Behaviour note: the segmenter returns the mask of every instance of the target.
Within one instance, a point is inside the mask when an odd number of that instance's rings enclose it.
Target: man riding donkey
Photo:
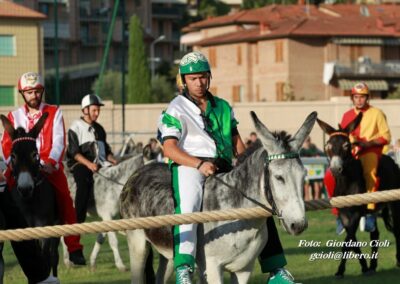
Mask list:
[[[28,72],[21,76],[18,83],[18,89],[26,104],[16,110],[9,113],[8,118],[15,128],[20,127],[24,128],[28,132],[34,126],[42,115],[47,112],[48,116],[42,129],[36,140],[39,151],[40,161],[44,175],[47,179],[55,188],[58,208],[61,221],[64,224],[72,224],[76,223],[76,216],[63,167],[62,160],[65,148],[65,131],[63,118],[61,110],[56,106],[47,104],[42,101],[45,90],[41,76],[33,72]],[[80,243],[80,236],[66,236],[64,239],[70,254],[70,261],[76,265],[85,265],[86,263],[82,251],[83,247]],[[3,154],[7,167],[5,174],[7,181],[8,188],[11,189],[15,186],[15,181],[12,174],[12,165],[10,162],[10,155],[12,147],[12,139],[5,131],[2,138],[2,146]]]
[[[90,198],[93,197],[94,184],[93,173],[98,171],[102,167],[112,166],[117,164],[110,147],[106,140],[106,133],[103,127],[97,121],[100,114],[100,108],[104,105],[101,100],[97,95],[89,94],[84,96],[81,102],[81,108],[83,116],[79,119],[74,121],[68,131],[68,143],[67,154],[68,166],[72,172],[77,186],[75,201],[77,220],[80,224],[85,221]]]
[[[363,114],[362,119],[358,127],[351,133],[349,138],[353,146],[353,155],[361,162],[363,169],[363,174],[366,184],[366,192],[376,192],[379,188],[379,178],[377,175],[377,170],[384,146],[388,144],[391,140],[391,134],[387,122],[386,117],[381,110],[370,105],[369,102],[370,91],[366,83],[361,82],[354,85],[351,91],[351,99],[354,107],[344,114],[340,126],[344,128],[357,117],[360,112]],[[376,228],[376,214],[374,214],[376,205],[373,203],[367,204],[367,215],[360,220],[361,229],[372,233]],[[325,183],[328,190],[332,195],[335,185],[334,178],[329,170],[325,177]],[[343,226],[339,218],[337,224],[337,234],[343,230]]]
[[[164,148],[164,155],[171,160],[170,165],[172,178],[175,207],[175,214],[181,214],[201,211],[203,192],[203,186],[206,178],[217,173],[232,170],[232,158],[243,152],[245,148],[237,127],[238,122],[235,118],[233,110],[226,101],[211,94],[209,90],[211,79],[211,72],[208,60],[202,53],[194,51],[185,55],[180,62],[179,69],[184,88],[181,94],[175,97],[161,117],[159,127]],[[174,226],[173,230],[174,256],[174,267],[176,271],[176,283],[191,283],[191,276],[194,269],[196,254],[197,224],[184,225]],[[260,262],[263,273],[270,272],[271,276],[267,283],[293,283],[293,277],[282,267],[286,265],[286,261],[273,218],[268,218],[267,223],[269,236],[268,241],[260,256]]]

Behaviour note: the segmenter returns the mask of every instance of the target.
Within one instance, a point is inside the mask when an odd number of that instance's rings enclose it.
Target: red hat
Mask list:
[[[32,72],[27,72],[21,76],[18,82],[18,90],[22,92],[23,91],[25,91],[35,89],[44,89],[44,84],[42,80],[42,78],[38,73]]]

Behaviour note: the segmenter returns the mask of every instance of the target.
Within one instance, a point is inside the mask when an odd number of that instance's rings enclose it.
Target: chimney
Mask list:
[[[267,22],[263,21],[261,22],[260,20],[259,25],[260,33],[261,35],[266,34],[269,32],[270,32],[270,30],[269,26]]]

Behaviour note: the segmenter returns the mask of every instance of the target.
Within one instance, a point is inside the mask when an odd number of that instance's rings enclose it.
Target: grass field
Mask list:
[[[388,240],[390,245],[379,250],[378,274],[366,277],[361,275],[361,271],[358,261],[354,259],[347,262],[347,268],[345,278],[341,280],[334,279],[333,275],[336,271],[339,262],[331,259],[310,261],[309,258],[312,253],[339,251],[339,248],[331,248],[324,246],[328,240],[343,241],[344,235],[339,236],[335,235],[335,224],[333,216],[326,210],[324,211],[308,212],[309,227],[302,235],[294,237],[287,234],[280,229],[280,235],[285,251],[288,262],[287,269],[295,276],[296,281],[308,284],[327,284],[331,283],[350,284],[356,283],[371,284],[400,283],[400,269],[395,267],[395,247],[393,234],[387,232],[380,219],[379,226],[381,230],[381,240]],[[101,283],[111,283],[115,284],[130,283],[130,272],[120,272],[115,268],[112,253],[108,244],[104,244],[98,258],[96,271],[90,271],[89,267],[81,267],[68,269],[61,263],[59,267],[59,278],[63,284],[72,283],[78,284]],[[9,284],[27,283],[14,255],[8,241],[5,246],[4,256],[6,264],[6,269],[4,283]],[[120,248],[124,262],[129,268],[128,250],[125,237],[119,234]],[[95,235],[85,235],[82,239],[85,246],[84,253],[87,259],[93,246]],[[261,274],[257,264],[249,283],[266,283],[267,275]],[[321,247],[305,247],[299,246],[300,240],[315,241],[321,242]],[[359,240],[368,241],[369,234],[358,232]],[[369,253],[370,247],[363,248],[363,253]],[[225,283],[229,283],[227,276]],[[170,283],[175,283],[171,279]]]

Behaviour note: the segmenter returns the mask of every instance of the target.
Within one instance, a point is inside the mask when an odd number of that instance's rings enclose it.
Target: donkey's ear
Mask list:
[[[7,132],[13,141],[14,137],[15,129],[10,121],[6,116],[2,115],[0,115],[0,118],[2,122],[4,129]]]
[[[47,118],[49,114],[47,113],[49,112],[44,112],[46,113],[43,113],[41,117],[40,117],[38,121],[34,126],[29,132],[29,135],[32,137],[36,138],[39,134],[42,129]]]
[[[289,143],[292,148],[294,151],[298,151],[301,147],[306,138],[308,137],[314,125],[317,118],[317,111],[316,113],[315,111],[310,114],[309,114],[304,122],[294,136],[292,141]]]
[[[322,130],[323,130],[323,132],[329,135],[337,130],[334,129],[334,128],[325,122],[317,118],[317,122]]]
[[[360,123],[362,119],[363,114],[361,111],[354,120],[348,124],[344,130],[345,132],[350,133],[355,130]]]
[[[260,121],[255,113],[256,112],[251,111],[250,113],[257,132],[261,135],[259,137],[264,147],[265,148],[266,148],[268,152],[271,152],[273,148],[272,148],[275,143],[275,138],[273,135],[265,125]]]

